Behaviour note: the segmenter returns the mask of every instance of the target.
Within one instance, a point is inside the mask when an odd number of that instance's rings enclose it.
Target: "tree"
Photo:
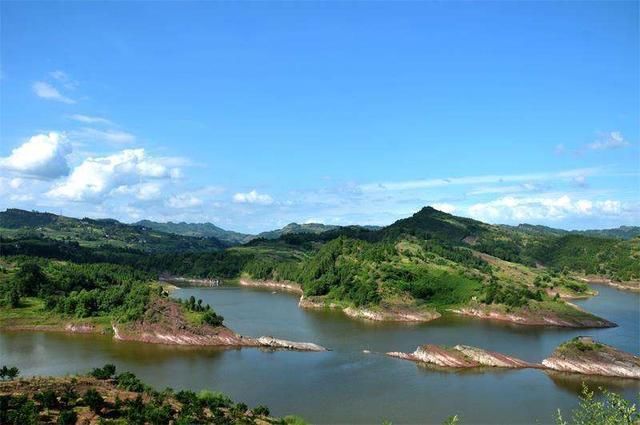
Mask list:
[[[556,418],[556,425],[632,425],[637,424],[640,419],[640,415],[637,410],[636,405],[631,403],[618,394],[609,391],[605,389],[599,388],[603,398],[597,399],[594,391],[590,391],[587,386],[583,384],[582,394],[580,397],[580,406],[572,412],[572,417],[571,422],[565,421],[559,408]]]
[[[9,368],[6,365],[1,368],[0,369],[0,379],[3,380],[12,380],[16,378],[19,374],[19,370],[17,367],[13,367]]]

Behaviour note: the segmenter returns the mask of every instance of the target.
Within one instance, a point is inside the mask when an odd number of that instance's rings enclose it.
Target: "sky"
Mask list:
[[[291,222],[385,225],[427,206],[492,223],[534,223],[569,229],[604,228],[640,224],[640,44],[638,2],[202,2],[1,2],[0,7],[0,207],[47,211],[78,217],[111,217],[127,222],[140,220],[212,222],[224,228],[251,233],[275,228]]]

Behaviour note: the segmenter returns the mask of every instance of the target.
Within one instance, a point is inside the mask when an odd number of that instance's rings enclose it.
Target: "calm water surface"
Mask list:
[[[297,296],[245,288],[178,289],[173,296],[202,298],[225,317],[225,323],[237,332],[249,336],[271,335],[280,338],[318,343],[333,350],[325,353],[271,352],[256,349],[228,350],[150,345],[138,343],[112,341],[109,337],[37,333],[0,333],[0,363],[18,366],[25,375],[49,374],[58,375],[85,371],[108,362],[116,364],[120,370],[130,370],[157,388],[217,389],[251,405],[267,404],[275,415],[297,414],[314,423],[382,423],[386,418],[394,423],[441,423],[448,415],[459,414],[463,423],[551,423],[557,407],[567,411],[575,406],[582,381],[620,391],[629,399],[634,399],[640,389],[640,383],[633,381],[547,373],[536,370],[497,371],[438,371],[409,362],[382,356],[386,351],[413,351],[417,345],[427,343],[453,344],[462,343],[511,354],[529,361],[541,361],[560,343],[577,335],[589,335],[628,352],[640,354],[640,295],[597,285],[600,295],[576,304],[621,325],[613,329],[579,330],[528,327],[456,317],[446,317],[423,325],[380,324],[351,320],[339,312],[302,310],[297,308]]]

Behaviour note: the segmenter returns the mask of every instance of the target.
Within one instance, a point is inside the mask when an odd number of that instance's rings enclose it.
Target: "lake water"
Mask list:
[[[385,419],[395,423],[441,423],[448,415],[458,414],[464,424],[491,423],[552,423],[557,407],[568,413],[576,404],[582,381],[614,390],[637,402],[640,385],[637,381],[548,373],[537,370],[443,371],[384,356],[386,351],[413,351],[419,344],[430,343],[454,345],[460,343],[502,352],[531,361],[541,361],[559,344],[577,335],[591,335],[601,341],[635,354],[640,354],[640,295],[603,286],[594,286],[601,293],[596,297],[576,303],[593,312],[619,324],[618,328],[581,330],[529,327],[457,317],[445,317],[426,324],[384,324],[352,320],[339,312],[302,310],[297,307],[298,296],[238,287],[178,289],[173,296],[201,298],[225,317],[225,323],[238,333],[250,336],[271,335],[280,338],[318,343],[333,351],[323,353],[264,351],[259,349],[223,350],[207,348],[166,346],[114,341],[107,337],[45,333],[0,332],[0,364],[17,365],[24,375],[59,375],[86,371],[106,363],[115,363],[120,371],[130,370],[156,388],[218,389],[251,406],[267,404],[274,415],[298,414],[313,423],[382,423]]]

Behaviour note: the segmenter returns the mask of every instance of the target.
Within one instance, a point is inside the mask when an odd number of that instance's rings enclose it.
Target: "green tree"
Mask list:
[[[556,425],[632,425],[637,424],[640,419],[636,406],[628,401],[618,394],[609,391],[605,389],[599,388],[602,398],[596,398],[595,392],[589,390],[587,386],[583,384],[583,388],[579,407],[572,412],[572,418],[570,422],[564,419],[559,408],[556,418]]]

